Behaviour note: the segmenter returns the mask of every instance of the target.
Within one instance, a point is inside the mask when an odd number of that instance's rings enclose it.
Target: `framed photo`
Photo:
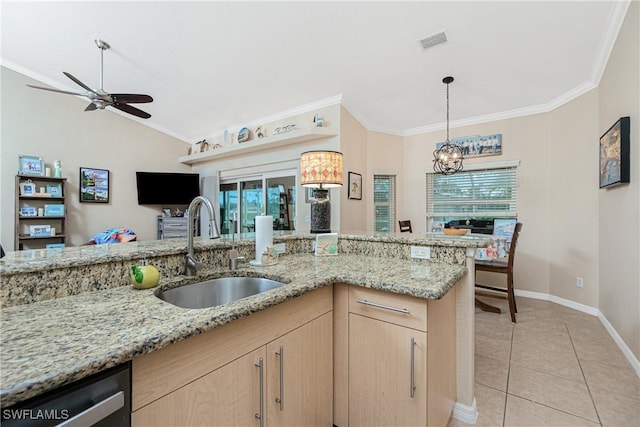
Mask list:
[[[362,198],[362,175],[354,172],[348,172],[348,199],[361,200]]]
[[[599,146],[600,150],[599,161],[599,183],[600,188],[611,187],[623,183],[630,183],[630,117],[622,117],[608,130],[601,136]]]
[[[450,140],[451,144],[459,145],[461,149],[464,158],[482,157],[502,154],[502,134],[493,134],[491,135],[477,135],[455,138]],[[445,142],[436,143],[436,149],[439,149]]]
[[[22,155],[19,155],[19,174],[24,175],[30,175],[45,176],[45,170],[44,161],[42,157],[38,157]]]
[[[51,197],[62,197],[62,188],[60,184],[47,184],[47,193],[51,195]]]
[[[80,193],[80,202],[103,203],[109,203],[109,170],[81,167],[80,168],[80,185],[79,189]]]
[[[21,182],[19,185],[20,192],[20,196],[35,196],[36,194],[36,188],[35,184],[31,182],[31,180],[26,181],[28,182]]]

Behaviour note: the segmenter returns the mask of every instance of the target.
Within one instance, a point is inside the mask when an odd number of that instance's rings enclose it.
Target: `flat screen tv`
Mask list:
[[[200,179],[198,174],[188,173],[143,172],[136,172],[138,203],[140,205],[188,205],[196,196],[200,195]]]

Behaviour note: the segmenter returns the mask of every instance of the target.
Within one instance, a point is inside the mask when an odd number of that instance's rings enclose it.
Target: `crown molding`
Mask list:
[[[601,40],[591,73],[590,81],[594,82],[595,86],[599,84],[617,39],[630,5],[631,0],[624,0],[615,2],[610,14],[604,35]]]

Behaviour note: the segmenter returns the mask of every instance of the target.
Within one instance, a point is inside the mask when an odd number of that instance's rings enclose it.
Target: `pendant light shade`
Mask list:
[[[442,82],[446,84],[446,96],[447,102],[446,109],[447,117],[446,115],[447,134],[445,143],[438,149],[434,151],[434,171],[437,173],[446,175],[455,173],[462,170],[463,164],[463,155],[461,147],[457,144],[451,144],[449,136],[449,84],[454,81],[454,77],[445,77]]]

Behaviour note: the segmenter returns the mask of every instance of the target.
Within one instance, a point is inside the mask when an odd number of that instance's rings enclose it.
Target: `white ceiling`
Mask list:
[[[322,105],[322,100],[339,99],[369,129],[405,135],[441,128],[445,120],[445,75],[456,77],[450,88],[452,126],[549,110],[596,86],[628,6],[628,2],[595,1],[426,2],[230,2],[2,2],[1,64],[60,89],[76,91],[80,88],[61,73],[66,70],[91,87],[99,87],[99,51],[93,40],[100,37],[112,46],[104,55],[104,89],[111,92],[151,94],[154,103],[136,105],[154,116],[144,123],[189,142],[309,104]],[[417,40],[444,30],[449,42],[424,51]],[[43,102],[53,102],[60,94],[42,91]]]

